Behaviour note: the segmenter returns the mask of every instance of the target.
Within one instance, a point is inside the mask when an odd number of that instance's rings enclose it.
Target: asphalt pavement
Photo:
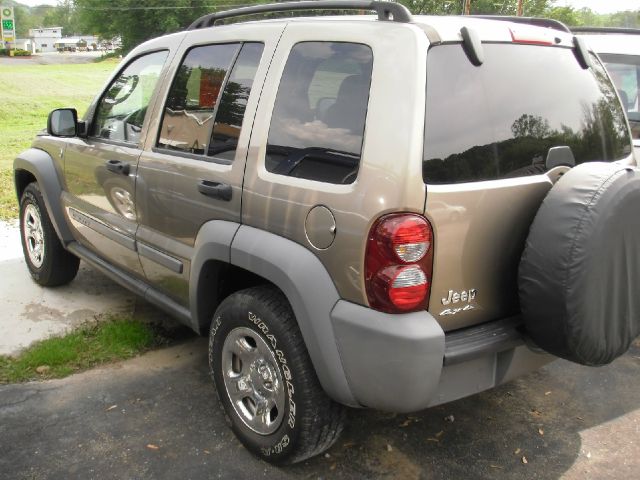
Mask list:
[[[637,381],[640,368],[640,345],[637,341],[629,353],[605,368],[591,369],[559,361],[502,387],[412,415],[397,415],[365,410],[350,410],[346,431],[328,453],[291,467],[277,468],[255,458],[242,447],[229,430],[216,402],[206,366],[206,339],[194,337],[180,344],[127,361],[58,380],[0,387],[0,479],[192,479],[213,478],[236,479],[274,478],[281,479],[522,479],[636,479],[640,470],[640,388]]]
[[[78,64],[89,63],[94,61],[102,56],[104,52],[96,51],[86,52],[64,52],[66,53],[53,52],[34,54],[29,57],[10,57],[0,56],[0,65],[40,65],[63,64]]]
[[[366,410],[350,410],[346,430],[330,452],[292,467],[276,468],[252,456],[235,439],[220,412],[207,370],[206,340],[193,335],[175,346],[59,380],[0,386],[0,479],[200,479],[204,478],[345,479],[629,479],[638,478],[640,460],[640,340],[636,341],[629,352],[609,366],[589,369],[560,360],[497,389],[411,415],[398,415]],[[133,312],[177,325],[162,313],[83,265],[78,278],[66,287],[41,289],[30,280],[23,262],[15,225],[0,224],[0,347],[13,352],[35,340],[72,327],[85,320],[116,311]]]

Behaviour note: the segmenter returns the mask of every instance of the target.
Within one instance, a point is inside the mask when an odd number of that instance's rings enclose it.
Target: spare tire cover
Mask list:
[[[592,162],[578,165],[565,174],[553,187],[543,201],[531,226],[519,267],[519,294],[522,314],[528,334],[537,345],[554,355],[585,365],[601,365],[609,363],[627,351],[634,338],[640,334],[640,171],[632,167],[609,163]]]

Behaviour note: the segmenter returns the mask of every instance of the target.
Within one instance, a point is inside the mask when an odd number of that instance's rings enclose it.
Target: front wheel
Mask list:
[[[47,212],[43,197],[38,185],[34,182],[28,185],[23,192],[20,203],[20,230],[24,257],[32,278],[39,284],[43,286],[57,286],[69,283],[76,276],[79,266],[79,259],[65,249],[57,236]]]
[[[344,421],[344,407],[330,400],[321,387],[314,370],[290,306],[282,293],[275,288],[260,286],[234,293],[224,300],[216,311],[210,330],[209,353],[210,370],[221,404],[232,429],[241,442],[251,451],[267,461],[277,464],[295,463],[320,453],[329,448],[337,439],[342,430]]]

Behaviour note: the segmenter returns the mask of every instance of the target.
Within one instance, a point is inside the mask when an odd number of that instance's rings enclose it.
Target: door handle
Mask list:
[[[128,176],[130,172],[130,165],[129,163],[116,160],[108,160],[105,164],[108,171],[123,175]]]
[[[198,190],[201,194],[226,201],[230,201],[232,197],[232,189],[231,185],[215,182],[205,180],[201,180],[198,184]]]

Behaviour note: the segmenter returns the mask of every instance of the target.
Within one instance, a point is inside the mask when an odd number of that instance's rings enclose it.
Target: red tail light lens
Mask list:
[[[368,240],[365,264],[365,280],[368,299],[371,307],[381,311],[395,313],[413,311],[427,308],[431,281],[433,250],[433,233],[430,223],[423,217],[416,214],[392,214],[380,218],[371,229]]]
[[[511,38],[514,43],[528,44],[533,45],[555,45],[554,38],[545,32],[541,31],[543,29],[539,29],[533,35],[528,29],[526,32],[521,30],[510,29]]]

